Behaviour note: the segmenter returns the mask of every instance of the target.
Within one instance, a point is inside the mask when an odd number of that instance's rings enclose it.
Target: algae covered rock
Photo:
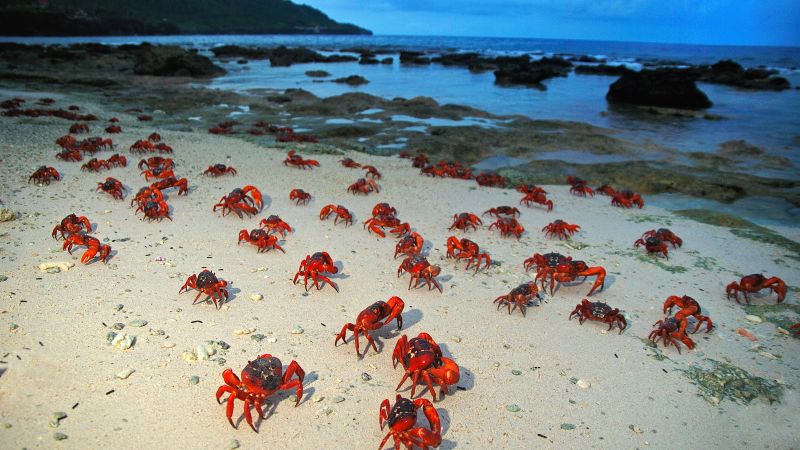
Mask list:
[[[780,401],[784,387],[777,383],[757,376],[753,376],[743,369],[725,362],[721,362],[711,359],[706,359],[712,366],[708,369],[695,365],[683,371],[685,376],[698,386],[700,396],[710,403],[716,405],[726,398],[745,405],[759,398],[771,404],[776,401]]]

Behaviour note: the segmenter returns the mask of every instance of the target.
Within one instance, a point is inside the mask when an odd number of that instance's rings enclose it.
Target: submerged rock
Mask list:
[[[356,86],[370,83],[366,78],[358,75],[349,75],[351,76],[334,79],[333,82],[346,84],[352,86]]]
[[[547,79],[555,77],[566,77],[572,68],[572,63],[560,58],[545,58],[535,61],[530,61],[526,55],[525,57],[507,58],[496,58],[500,68],[494,71],[495,79],[495,83],[501,85],[525,85],[542,89],[546,89],[541,82]]]
[[[169,76],[202,77],[213,77],[225,74],[225,70],[213,64],[210,59],[177,46],[156,46],[142,45],[136,53],[134,68],[134,73],[138,75]]]
[[[628,72],[623,75],[610,86],[606,98],[608,102],[648,106],[655,106],[685,109],[704,109],[713,105],[704,92],[698,89],[695,82],[695,78],[680,71],[666,70],[649,70],[638,72]]]

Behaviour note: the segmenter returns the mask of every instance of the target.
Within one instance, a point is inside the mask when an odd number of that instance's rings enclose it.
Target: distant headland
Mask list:
[[[173,2],[165,2],[158,0],[62,0],[58,1],[40,0],[8,0],[0,4],[0,36],[74,36],[196,34],[333,34],[372,35],[371,31],[352,24],[336,22],[319,10],[306,5],[299,5],[287,0],[230,0],[223,3],[211,0],[184,0]]]

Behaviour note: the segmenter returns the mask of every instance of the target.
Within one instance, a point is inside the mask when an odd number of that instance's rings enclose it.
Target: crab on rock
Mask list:
[[[413,255],[408,257],[403,260],[398,268],[397,275],[401,276],[404,271],[411,275],[409,282],[409,290],[414,282],[414,288],[420,287],[420,283],[424,281],[424,285],[428,285],[430,291],[435,286],[441,293],[442,289],[435,277],[438,276],[441,270],[438,266],[431,265],[423,255]]]
[[[415,445],[421,448],[438,447],[441,442],[441,425],[439,415],[429,400],[421,398],[414,400],[407,399],[398,394],[396,397],[395,404],[391,406],[388,399],[384,399],[381,404],[379,418],[382,431],[386,425],[390,429],[379,445],[379,450],[383,448],[389,438],[393,437],[395,449],[399,449],[402,443],[407,449],[412,449]],[[431,429],[421,427],[414,428],[417,422],[417,412],[421,407]]]
[[[296,205],[306,204],[311,200],[311,195],[307,193],[301,189],[294,189],[290,192],[289,197],[290,201],[295,199]]]
[[[92,231],[91,223],[87,217],[83,216],[78,216],[73,213],[65,217],[61,221],[52,231],[52,237],[58,241],[58,234],[60,233],[62,238],[66,238],[68,235],[81,233],[84,229],[87,233]]]
[[[460,370],[457,364],[449,358],[443,356],[441,349],[429,334],[424,332],[409,340],[405,334],[398,341],[393,352],[392,361],[395,368],[399,362],[405,370],[405,372],[396,389],[400,389],[404,382],[410,378],[412,382],[410,397],[413,398],[418,382],[423,381],[427,386],[435,402],[437,398],[434,382],[440,386],[442,397],[448,393],[448,386],[456,384],[460,378]]]
[[[458,229],[466,231],[471,227],[474,229],[477,229],[477,225],[481,225],[483,224],[480,218],[474,214],[465,212],[465,213],[454,214],[453,218],[454,220],[453,224],[449,228],[449,230]]]
[[[387,302],[379,301],[374,303],[359,313],[356,319],[356,324],[350,323],[345,324],[335,339],[335,347],[340,339],[346,344],[346,331],[348,330],[352,332],[354,336],[355,348],[357,356],[360,356],[359,343],[359,333],[363,333],[368,341],[367,351],[370,345],[377,353],[378,350],[374,340],[370,335],[369,331],[376,330],[390,323],[396,319],[397,321],[398,330],[402,329],[403,319],[401,314],[404,308],[404,303],[402,299],[396,296],[392,296]]]
[[[284,249],[276,243],[279,241],[277,236],[268,234],[267,232],[261,229],[254,229],[249,232],[245,229],[242,229],[239,234],[239,239],[238,244],[245,240],[258,248],[257,252],[261,253],[273,249],[277,249],[284,253],[285,253]]]
[[[262,408],[263,404],[269,396],[280,390],[287,390],[296,388],[296,407],[302,399],[303,389],[302,383],[305,377],[305,372],[296,361],[292,360],[284,373],[279,359],[269,354],[263,354],[253,361],[249,361],[241,373],[241,380],[231,369],[227,369],[221,374],[225,384],[220,386],[215,394],[218,402],[225,393],[229,394],[226,403],[226,415],[231,425],[235,428],[232,418],[235,400],[238,399],[244,401],[244,418],[253,430],[257,432],[252,419],[250,408],[254,406],[261,419],[265,419]]]
[[[493,303],[498,303],[497,310],[503,305],[507,305],[509,314],[518,307],[524,316],[526,315],[526,309],[533,298],[535,297],[541,301],[541,298],[535,281],[532,282],[524,283],[511,290],[508,294],[502,295],[496,298]]]
[[[334,219],[334,224],[335,226],[340,219],[347,225],[352,225],[353,218],[351,213],[346,208],[341,205],[336,205],[330,204],[323,207],[320,212],[320,220],[326,220],[332,213],[336,216]]]
[[[55,168],[51,167],[44,166],[40,166],[29,176],[28,182],[34,181],[35,184],[42,185],[49,185],[51,180],[60,180],[61,176]]]
[[[215,177],[223,175],[228,174],[236,175],[237,173],[236,169],[232,167],[227,166],[224,164],[216,164],[209,167],[202,173],[207,176],[211,176]]]
[[[481,260],[485,261],[485,268],[489,267],[491,263],[491,257],[486,253],[481,253],[478,244],[470,240],[463,238],[459,240],[456,236],[450,236],[447,241],[447,258],[454,258],[458,260],[467,259],[467,264],[465,269],[469,269],[472,264],[475,263],[475,269],[476,273],[480,270]]]
[[[210,298],[218,310],[221,306],[223,297],[227,301],[229,295],[226,287],[228,283],[224,280],[218,279],[212,271],[204,270],[197,275],[194,274],[189,277],[179,291],[179,294],[190,289],[196,289],[198,293],[193,303],[194,305],[201,296],[204,294]]]
[[[73,246],[85,246],[87,249],[81,258],[81,263],[88,264],[99,252],[99,259],[105,263],[110,254],[111,248],[109,245],[101,244],[99,240],[91,236],[80,234],[73,234],[65,238],[62,249],[66,250],[71,254]]]
[[[777,303],[781,303],[785,299],[788,289],[784,281],[777,277],[772,277],[768,278],[761,274],[753,274],[742,277],[738,283],[735,281],[727,285],[726,292],[728,299],[733,296],[738,304],[739,302],[738,294],[740,291],[744,295],[745,301],[749,304],[748,293],[756,293],[761,290],[766,289],[770,289],[770,293],[777,293]]]
[[[578,317],[581,326],[586,320],[599,321],[609,324],[609,331],[616,325],[619,329],[620,335],[627,326],[626,320],[617,308],[612,308],[604,302],[591,302],[584,298],[581,303],[577,304],[575,308],[569,316],[569,321],[574,316]]]
[[[227,196],[223,196],[218,203],[211,209],[216,212],[217,208],[222,208],[222,215],[225,216],[227,212],[234,212],[242,219],[244,213],[248,215],[256,215],[263,205],[261,192],[255,187],[251,185],[247,185],[242,188],[237,188],[231,191]]]
[[[314,286],[319,290],[326,283],[332,286],[339,293],[338,286],[330,280],[327,276],[323,275],[324,272],[335,274],[338,272],[338,268],[334,265],[333,260],[327,252],[317,252],[312,255],[307,255],[305,259],[301,262],[298,270],[293,279],[293,284],[297,283],[299,277],[303,275],[305,288],[308,292],[308,279],[311,278]],[[318,283],[321,281],[323,282],[322,286]]]

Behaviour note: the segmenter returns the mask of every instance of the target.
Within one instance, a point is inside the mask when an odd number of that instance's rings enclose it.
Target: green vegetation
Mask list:
[[[685,376],[698,386],[700,396],[710,403],[716,405],[720,403],[723,399],[728,398],[738,403],[747,404],[756,398],[760,398],[770,403],[780,400],[783,393],[783,388],[780,384],[772,382],[760,377],[750,375],[747,371],[726,362],[721,362],[711,359],[707,359],[712,365],[711,369],[705,369],[697,365],[693,365],[689,369],[683,370]]]
[[[170,1],[152,0],[64,0],[44,2],[36,0],[9,0],[0,5],[0,35],[117,35],[140,34],[372,34],[367,30],[348,24],[338,23],[320,11],[309,6],[295,4],[288,0],[174,0]]]
[[[761,317],[768,322],[787,330],[794,324],[800,321],[800,305],[783,303],[779,304],[757,305],[746,305],[743,310],[749,315],[753,315]]]

